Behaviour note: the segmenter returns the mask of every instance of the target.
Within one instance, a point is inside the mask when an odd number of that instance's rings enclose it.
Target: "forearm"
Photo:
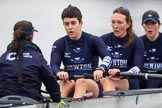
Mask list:
[[[102,67],[106,70],[110,68],[112,61],[111,57],[109,56],[105,56],[102,61],[100,65],[100,67]]]
[[[61,67],[57,65],[53,65],[52,68],[52,70],[55,75],[60,71],[61,71],[60,68]]]

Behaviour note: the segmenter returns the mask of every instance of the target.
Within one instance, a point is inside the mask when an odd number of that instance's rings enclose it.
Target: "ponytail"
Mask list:
[[[27,33],[19,29],[15,30],[17,31],[14,31],[13,35],[13,39],[10,46],[11,50],[11,51],[16,52],[18,52],[21,46],[23,49],[24,44],[24,40],[27,40],[25,39],[27,34]]]

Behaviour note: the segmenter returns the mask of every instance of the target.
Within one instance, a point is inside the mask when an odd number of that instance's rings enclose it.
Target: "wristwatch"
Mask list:
[[[102,67],[97,67],[96,70],[100,70],[104,73],[105,73],[105,69]]]

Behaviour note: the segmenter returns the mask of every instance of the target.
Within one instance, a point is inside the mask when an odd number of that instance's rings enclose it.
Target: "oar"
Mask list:
[[[69,75],[69,80],[72,80],[73,78],[73,80],[81,78],[84,78],[93,79],[93,74],[86,74],[82,75]],[[57,76],[56,76],[57,80],[62,80]]]
[[[147,79],[151,79],[162,80],[162,75],[161,74],[157,74],[143,73],[130,73],[124,72],[120,72],[115,75],[117,76],[122,76],[127,78],[131,77],[129,78],[143,78],[147,80]]]
[[[122,72],[117,73],[116,76],[123,76],[125,78],[138,78],[151,79],[162,80],[162,74],[155,74],[155,73],[160,72],[162,71],[148,70],[146,71],[151,73],[134,73]],[[72,79],[76,80],[74,79],[84,78],[93,79],[93,74],[86,74],[82,75],[69,75],[69,79],[71,80]],[[59,80],[60,80],[59,77],[55,77]],[[153,73],[154,71],[154,74],[151,74]],[[104,76],[105,78],[105,75]]]
[[[140,72],[143,73],[147,73],[158,74],[162,74],[162,69],[157,69],[153,70],[149,69],[144,69]]]

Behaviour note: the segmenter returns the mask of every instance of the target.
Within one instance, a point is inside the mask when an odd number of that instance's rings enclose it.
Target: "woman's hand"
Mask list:
[[[103,71],[101,70],[95,70],[93,74],[94,78],[94,80],[98,81],[99,80],[103,77]]]
[[[69,78],[68,72],[62,71],[61,71],[57,73],[57,76],[62,80],[68,80]]]
[[[109,75],[114,76],[118,73],[116,72],[120,72],[120,70],[115,68],[113,69],[109,69],[108,71]]]
[[[111,79],[115,80],[119,80],[123,77],[119,76],[115,76],[119,71],[120,73],[120,70],[115,68],[114,69],[110,69],[108,70],[109,76]]]

